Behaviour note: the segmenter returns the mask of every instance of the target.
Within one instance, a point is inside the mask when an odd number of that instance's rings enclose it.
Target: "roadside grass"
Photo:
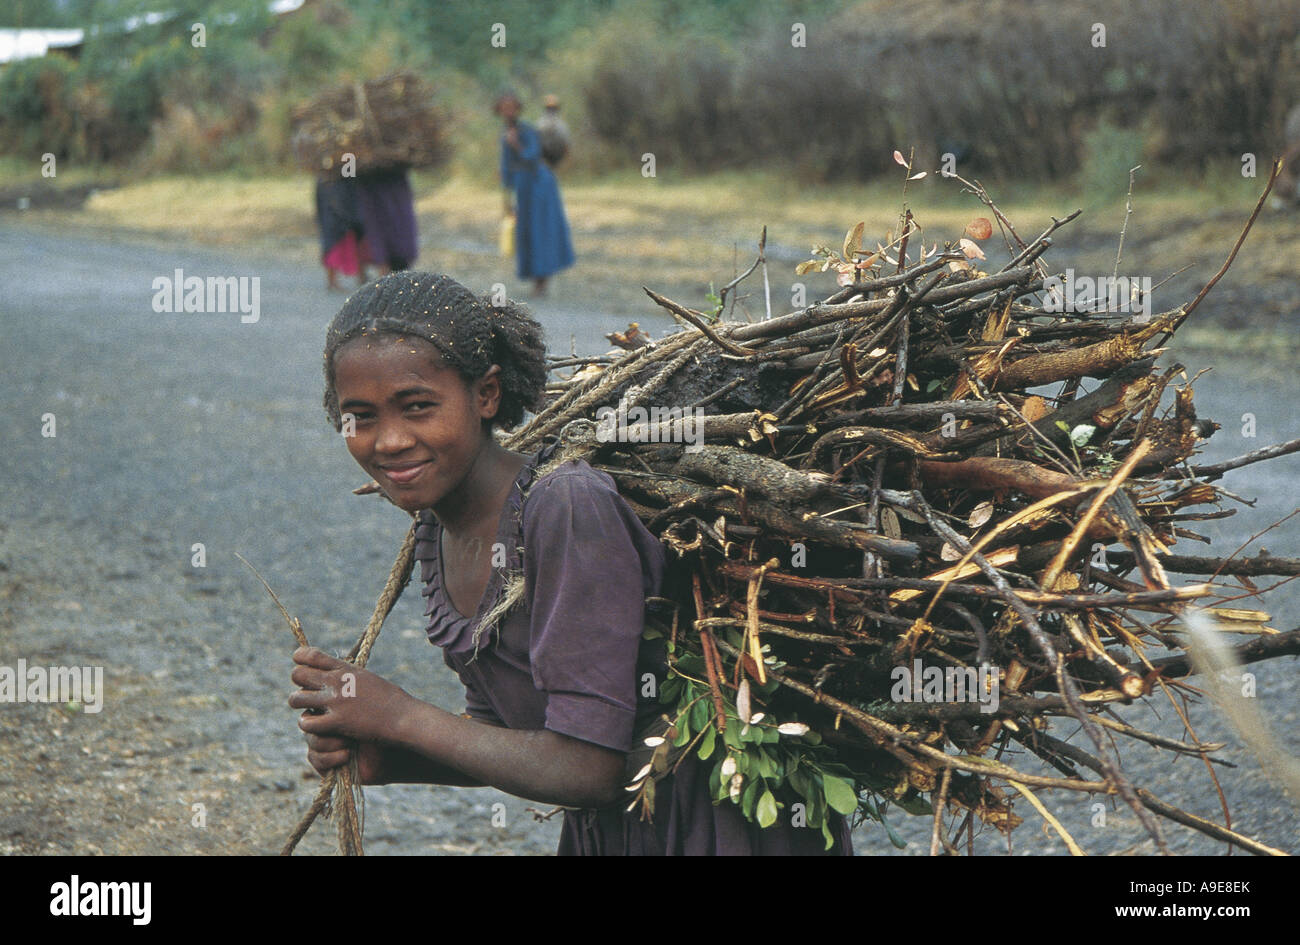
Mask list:
[[[775,172],[721,172],[704,176],[643,178],[636,167],[625,174],[569,179],[561,174],[564,201],[576,233],[589,235],[662,230],[715,249],[718,236],[744,233],[746,241],[755,241],[763,224],[769,226],[769,239],[802,248],[813,241],[835,244],[838,231],[866,220],[868,236],[895,229],[905,199],[934,239],[963,226],[973,216],[990,214],[957,181],[934,178],[912,183],[905,197],[900,183],[815,184]],[[62,187],[108,178],[121,185],[92,195],[82,213],[86,223],[175,235],[221,245],[261,236],[305,236],[314,232],[310,179],[298,174],[248,176],[234,173],[196,177],[167,175],[136,179],[129,173],[63,166],[56,181]],[[1167,176],[1145,181],[1140,172],[1134,199],[1135,221],[1151,233],[1177,220],[1221,224],[1220,214],[1243,219],[1256,197],[1261,181],[1228,175],[1196,179]],[[1126,181],[1119,181],[1111,194],[1082,193],[1071,185],[984,181],[990,193],[1025,238],[1035,235],[1055,217],[1082,207],[1081,228],[1102,227],[1117,233],[1124,216]],[[450,179],[417,171],[412,175],[419,214],[436,217],[446,227],[492,234],[501,211],[501,191],[465,175]],[[0,158],[0,179],[9,185],[40,180],[39,164]],[[1202,235],[1207,242],[1221,240],[1217,224]],[[674,257],[686,247],[658,250]]]
[[[788,311],[794,282],[806,282],[809,301],[835,289],[831,274],[812,273],[796,280],[792,269],[819,244],[839,249],[847,230],[862,220],[868,247],[898,230],[903,205],[913,209],[926,245],[957,240],[972,217],[993,215],[957,181],[932,178],[910,184],[905,197],[901,181],[821,185],[776,172],[726,172],[680,178],[662,167],[658,178],[642,178],[638,164],[625,174],[572,178],[561,172],[561,185],[579,262],[565,280],[586,305],[607,304],[610,310],[641,311],[647,303],[639,287],[645,284],[700,309],[708,306],[706,296],[749,267],[755,258],[760,231],[767,226],[773,311]],[[81,210],[29,210],[22,218],[35,223],[274,253],[311,264],[317,255],[311,180],[302,174],[132,177],[119,171],[116,187],[93,193]],[[1263,181],[1230,174],[1195,178],[1171,173],[1146,177],[1139,171],[1124,249],[1125,265],[1161,278],[1188,264],[1194,267],[1163,295],[1169,305],[1200,286],[1223,262],[1256,200]],[[463,275],[468,284],[490,286],[509,270],[495,251],[503,191],[472,176],[417,172],[411,175],[421,232],[421,264]],[[1125,214],[1127,178],[1103,195],[1070,185],[983,181],[990,194],[1024,240],[1033,239],[1056,218],[1082,208],[1083,216],[1058,233],[1062,259],[1081,272],[1110,273]],[[1262,214],[1226,282],[1256,290],[1271,312],[1254,336],[1235,338],[1234,346],[1275,353],[1300,349],[1285,311],[1297,253],[1300,248],[1300,213],[1268,211]],[[112,178],[111,170],[73,167],[60,169],[56,185],[70,187]],[[4,158],[0,163],[7,187],[40,179],[39,169]],[[1179,339],[1216,345],[1211,322],[1204,328],[1188,326]],[[763,310],[761,279],[746,283],[748,315]],[[1002,245],[996,228],[986,247]]]

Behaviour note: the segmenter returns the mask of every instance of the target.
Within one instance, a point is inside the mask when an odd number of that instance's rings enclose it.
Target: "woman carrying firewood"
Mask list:
[[[494,110],[503,119],[505,130],[502,137],[501,164],[502,183],[506,190],[506,213],[515,215],[515,247],[518,278],[534,280],[534,295],[544,295],[548,278],[555,273],[574,264],[574,257],[569,230],[557,182],[543,155],[541,139],[535,128],[519,120],[522,107],[517,95],[508,92],[498,96]]]
[[[495,307],[446,276],[403,271],[362,288],[347,301],[328,329],[325,351],[326,410],[337,430],[348,420],[348,450],[391,501],[417,517],[415,554],[427,601],[427,634],[466,687],[466,712],[461,716],[415,698],[383,678],[310,647],[294,652],[292,707],[305,710],[298,724],[308,735],[308,761],[322,774],[357,757],[362,784],[410,782],[489,787],[565,808],[560,854],[822,854],[823,835],[786,817],[764,830],[744,818],[734,804],[714,805],[706,768],[691,752],[659,783],[651,821],[626,810],[627,759],[662,708],[653,696],[664,673],[664,650],[643,637],[648,597],[658,595],[665,566],[664,549],[621,498],[610,478],[581,461],[554,463],[554,445],[527,456],[505,449],[492,434],[495,427],[508,429],[541,404],[547,372],[541,326],[513,302]],[[832,853],[851,853],[847,824],[838,817]]]
[[[338,283],[338,273],[358,278],[358,286],[366,282],[366,265],[368,261],[362,239],[364,231],[357,205],[356,180],[348,177],[322,176],[317,178],[315,190],[316,214],[320,243],[322,264],[326,271],[327,289],[336,290],[342,288]]]
[[[418,253],[418,238],[413,195],[406,166],[388,166],[360,172],[356,178],[357,202],[365,230],[365,246],[368,257],[374,261],[381,276],[393,271],[405,270],[413,263]]]

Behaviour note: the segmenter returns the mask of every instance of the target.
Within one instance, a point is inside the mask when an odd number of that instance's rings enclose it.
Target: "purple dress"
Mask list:
[[[445,660],[465,684],[468,715],[515,729],[547,729],[619,751],[630,751],[638,725],[664,710],[654,699],[640,699],[642,674],[651,672],[662,678],[662,646],[642,639],[646,597],[657,595],[665,565],[664,549],[620,497],[611,478],[580,461],[565,463],[533,481],[553,449],[547,446],[520,470],[500,520],[496,539],[506,547],[506,568],[496,568],[473,618],[458,613],[445,591],[440,557],[441,529],[430,511],[419,514],[415,556],[421,567],[430,641],[443,649]],[[691,755],[673,775],[658,784],[654,823],[646,823],[623,807],[566,811],[558,853],[563,855],[822,854],[824,844],[820,831],[779,823],[761,831],[728,802],[714,806],[708,788],[708,766]],[[524,575],[524,601],[475,643],[473,630],[502,594],[507,572]],[[839,835],[832,853],[852,853],[848,827],[841,817],[832,830]]]
[[[418,255],[418,239],[413,194],[405,168],[388,168],[381,170],[361,173],[356,178],[356,200],[359,214],[364,226],[365,239],[372,261],[396,271],[408,269]]]

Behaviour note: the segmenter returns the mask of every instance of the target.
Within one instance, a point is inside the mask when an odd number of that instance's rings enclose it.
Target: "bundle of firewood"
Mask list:
[[[1008,832],[1023,819],[1011,802],[1022,797],[1077,851],[1077,844],[1037,797],[1047,789],[1108,795],[1132,809],[1163,850],[1160,816],[1256,852],[1278,851],[1162,801],[1122,773],[1115,747],[1131,739],[1170,752],[1210,758],[1222,746],[1148,732],[1116,719],[1115,707],[1149,698],[1200,697],[1182,681],[1215,659],[1227,667],[1300,651],[1300,631],[1277,632],[1265,612],[1227,604],[1257,591],[1252,576],[1300,574],[1300,560],[1266,556],[1224,558],[1173,553],[1200,521],[1230,515],[1217,481],[1229,469],[1298,449],[1299,440],[1214,466],[1194,464],[1196,448],[1218,425],[1197,416],[1191,386],[1177,364],[1157,368],[1158,350],[1205,296],[1165,314],[1144,309],[1137,284],[1080,304],[1042,259],[1062,219],[1033,241],[1024,241],[989,201],[1012,255],[997,272],[980,270],[992,224],[981,216],[947,244],[922,245],[910,212],[883,242],[864,248],[862,224],[798,269],[838,272],[841,288],[823,301],[792,313],[746,323],[723,320],[729,285],[709,314],[650,293],[684,328],[654,341],[636,326],[608,336],[624,349],[599,358],[555,358],[551,401],[507,446],[526,452],[558,437],[564,458],[581,457],[610,475],[640,518],[674,553],[664,612],[648,632],[665,637],[672,672],[660,695],[668,727],[630,787],[629,801],[651,811],[656,780],[688,750],[710,764],[715,797],[763,825],[793,816],[830,836],[829,811],[882,819],[887,803],[934,816],[933,851],[953,851],[962,833],[983,824]],[[1201,653],[1187,624],[1207,625],[1214,641],[1245,633],[1251,642]]]
[[[364,82],[346,83],[327,90],[293,110],[291,124],[296,159],[306,169],[319,174],[347,166],[347,156],[352,154],[354,167],[359,173],[396,167],[433,167],[444,163],[449,155],[446,115],[435,105],[431,85],[410,72],[399,72]]]

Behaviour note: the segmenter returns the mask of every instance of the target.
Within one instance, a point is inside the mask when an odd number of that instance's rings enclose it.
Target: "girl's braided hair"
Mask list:
[[[501,402],[491,424],[508,430],[521,421],[526,410],[536,410],[542,402],[547,373],[543,332],[539,323],[521,306],[509,301],[498,307],[447,276],[424,272],[398,271],[365,286],[349,297],[328,328],[324,353],[325,391],[323,405],[336,430],[341,430],[342,423],[334,374],[334,357],[340,347],[356,338],[386,335],[420,338],[434,345],[448,364],[456,369],[467,383],[477,380],[495,364],[500,367]]]

